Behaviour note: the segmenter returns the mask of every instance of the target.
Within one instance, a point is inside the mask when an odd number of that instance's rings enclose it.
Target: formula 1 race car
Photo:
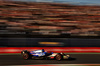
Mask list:
[[[23,57],[23,59],[27,60],[28,59],[54,59],[59,60],[66,59],[70,59],[71,57],[70,56],[63,53],[57,53],[49,52],[45,52],[43,48],[42,50],[37,50],[29,52],[30,51],[24,50],[22,51],[21,54]]]

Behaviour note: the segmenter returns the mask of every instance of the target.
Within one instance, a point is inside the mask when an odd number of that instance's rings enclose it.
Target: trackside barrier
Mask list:
[[[75,53],[73,52],[80,53],[100,53],[100,47],[0,47],[0,53],[19,53],[23,50],[26,50],[31,51],[41,49],[45,49],[45,51],[59,52],[70,53]]]

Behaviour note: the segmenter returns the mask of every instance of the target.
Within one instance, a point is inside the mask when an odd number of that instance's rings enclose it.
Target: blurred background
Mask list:
[[[0,47],[39,47],[78,47],[100,47],[100,38],[99,40],[100,34],[100,5],[98,0],[83,0],[85,1],[79,0],[0,0],[0,39]],[[92,49],[91,51],[93,51]],[[1,52],[3,52],[2,50]],[[95,50],[94,52],[96,52]]]
[[[37,64],[37,65],[38,66],[68,66],[66,65],[61,65],[64,64],[88,64],[88,62],[90,66],[93,64],[98,64],[98,66],[100,66],[99,64],[100,62],[100,29],[100,0],[0,0],[0,65],[20,65]],[[46,60],[29,60],[27,61],[23,60],[21,56],[17,54],[20,54],[22,50],[26,50],[31,51],[36,50],[38,49],[45,49],[45,51],[50,51],[58,53],[62,52],[67,54],[69,53],[72,58],[73,56],[73,59],[69,61],[68,60],[64,61]],[[39,64],[61,64],[59,65],[38,65]],[[85,66],[83,65],[78,65],[81,66]],[[69,65],[72,66],[74,65]]]
[[[100,18],[99,20],[100,14],[100,6],[95,5],[94,7],[93,5],[89,6],[85,5],[85,4],[80,6],[71,4],[67,3],[69,4],[58,3],[59,1],[62,2],[64,1],[52,0],[52,2],[48,2],[47,0],[46,4],[44,0],[42,3],[42,0],[20,0],[22,1],[16,0],[0,0],[1,4],[0,5],[0,35],[3,36],[7,35],[7,36],[11,35],[15,35],[19,34],[20,35],[21,33],[21,36],[24,35],[23,37],[27,35],[32,35],[34,38],[35,36],[37,37],[45,36],[49,37],[53,36],[54,37],[62,35],[60,36],[64,37],[83,36],[92,36],[96,37],[100,36]],[[93,1],[93,2],[98,4],[98,0],[96,3],[96,1],[94,2],[93,0],[90,2],[89,0],[87,1],[82,1],[85,3],[91,3]],[[81,4],[81,0],[75,0],[75,2],[80,2]],[[73,0],[69,2],[74,2]],[[66,0],[63,2],[67,2]],[[1,35],[4,34],[6,35]],[[35,1],[37,2],[34,2]]]

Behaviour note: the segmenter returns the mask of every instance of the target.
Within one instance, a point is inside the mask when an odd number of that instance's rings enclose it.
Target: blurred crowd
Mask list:
[[[36,35],[40,34],[43,35],[53,35],[70,34],[72,36],[100,36],[100,6],[77,6],[68,4],[52,3],[44,3],[28,2],[12,1],[0,1],[0,30],[5,30],[7,32],[31,32],[32,35]]]

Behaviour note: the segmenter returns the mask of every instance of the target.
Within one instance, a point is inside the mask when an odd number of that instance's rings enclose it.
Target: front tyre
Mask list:
[[[62,55],[61,54],[57,54],[56,56],[56,60],[60,61],[61,59],[62,61]]]

